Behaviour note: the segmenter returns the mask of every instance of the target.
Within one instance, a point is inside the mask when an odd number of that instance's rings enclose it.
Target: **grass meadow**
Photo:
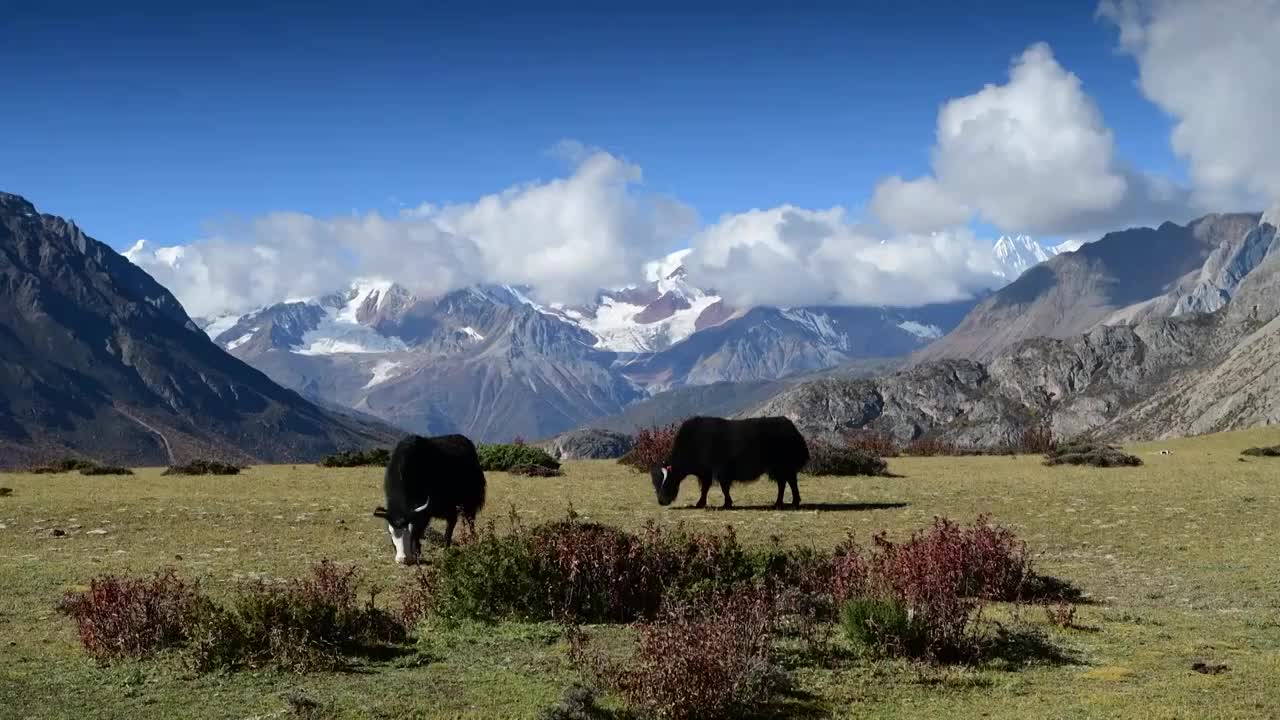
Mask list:
[[[775,714],[788,717],[875,718],[1280,718],[1280,458],[1240,458],[1245,447],[1280,443],[1280,430],[1267,429],[1125,447],[1146,463],[1137,468],[1044,467],[1039,456],[890,458],[888,478],[801,478],[802,509],[773,511],[774,488],[767,480],[734,490],[735,510],[695,510],[696,480],[687,480],[674,507],[658,507],[647,477],[608,461],[568,462],[564,477],[528,478],[489,472],[488,502],[479,519],[503,527],[512,508],[527,523],[563,518],[569,506],[586,519],[636,529],[647,520],[715,530],[731,524],[744,544],[767,543],[774,534],[787,543],[829,549],[851,532],[863,542],[882,529],[901,538],[940,515],[966,524],[985,511],[1027,540],[1039,570],[1071,582],[1088,594],[1071,629],[1051,625],[1039,607],[1023,610],[1024,620],[1042,626],[1060,652],[1055,662],[935,667],[890,660],[793,669],[798,689]],[[380,468],[330,469],[302,465],[255,467],[230,477],[162,477],[160,468],[140,469],[132,476],[0,474],[0,539],[0,718],[535,718],[577,679],[558,625],[512,623],[420,627],[415,654],[369,659],[346,671],[298,675],[265,670],[197,675],[167,658],[98,665],[81,650],[71,621],[54,610],[59,597],[103,572],[145,574],[170,566],[215,594],[240,579],[297,576],[322,557],[357,564],[387,592],[413,571],[394,565],[385,526],[369,512],[382,501]],[[1226,665],[1217,675],[1192,671],[1196,661]],[[424,544],[427,563],[442,549]],[[708,502],[717,507],[722,499],[715,487]]]

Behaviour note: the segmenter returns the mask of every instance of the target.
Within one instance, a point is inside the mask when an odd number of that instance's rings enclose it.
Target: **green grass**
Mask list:
[[[567,463],[564,478],[521,478],[489,472],[489,501],[480,518],[503,525],[512,504],[527,522],[562,518],[569,504],[589,519],[634,528],[648,519],[714,529],[732,524],[744,542],[766,542],[775,533],[789,542],[831,547],[850,530],[863,542],[881,528],[900,538],[941,514],[964,523],[985,510],[1012,527],[1039,553],[1040,570],[1077,583],[1095,600],[1077,613],[1078,630],[1051,627],[1037,608],[1027,613],[1075,663],[920,670],[897,662],[847,661],[830,669],[796,668],[802,694],[787,710],[799,717],[1228,718],[1280,716],[1280,487],[1280,468],[1266,459],[1239,460],[1241,449],[1280,441],[1275,430],[1263,430],[1126,447],[1146,462],[1139,468],[1044,467],[1039,456],[890,459],[891,478],[801,478],[802,509],[773,512],[774,488],[766,481],[735,490],[736,511],[692,510],[697,484],[688,480],[673,508],[658,507],[648,477],[606,461]],[[253,468],[229,477],[162,477],[162,468],[140,469],[134,477],[0,474],[0,486],[13,487],[0,509],[0,718],[236,718],[289,716],[289,697],[310,699],[312,717],[399,718],[533,718],[576,678],[557,628],[548,625],[424,626],[416,652],[359,666],[355,671],[297,676],[264,671],[194,677],[171,659],[98,667],[80,651],[70,622],[53,609],[61,594],[104,572],[146,573],[170,564],[216,593],[238,578],[297,576],[322,557],[357,563],[385,589],[409,574],[393,564],[390,540],[370,510],[382,501],[379,468],[326,469],[301,465]],[[1226,663],[1228,672],[1210,676],[1190,671],[1195,660]]]

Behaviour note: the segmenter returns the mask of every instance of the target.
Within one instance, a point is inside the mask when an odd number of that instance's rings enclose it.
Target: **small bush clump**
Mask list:
[[[723,535],[665,531],[652,524],[639,534],[572,518],[528,528],[513,520],[511,532],[499,535],[491,525],[437,560],[430,570],[432,612],[449,619],[560,621],[585,623],[624,622],[653,618],[666,600],[689,598],[705,592],[738,586],[746,582],[781,584],[798,576],[805,562],[800,551],[772,550],[749,552],[741,546],[730,528]]]
[[[1241,455],[1259,457],[1280,457],[1280,444],[1275,446],[1253,447],[1243,450]]]
[[[803,471],[811,475],[827,476],[886,475],[887,465],[882,458],[863,449],[849,446],[840,446],[818,441],[809,442],[810,458]]]
[[[372,466],[385,467],[390,459],[390,450],[386,448],[376,448],[362,451],[342,451],[322,458],[319,465],[323,467],[333,468],[360,467]]]
[[[1046,453],[1044,464],[1050,466],[1067,464],[1074,465],[1085,465],[1105,468],[1112,467],[1139,466],[1143,464],[1142,460],[1136,456],[1125,453],[1115,446],[1088,442],[1074,442],[1061,445]]]
[[[565,690],[560,701],[554,705],[544,708],[538,716],[538,720],[590,720],[607,717],[603,710],[596,705],[600,692],[597,688],[575,683]]]
[[[134,578],[106,575],[91,579],[88,590],[65,594],[57,608],[75,622],[80,641],[90,655],[100,660],[123,658],[143,658],[165,649],[180,646],[186,641],[186,632],[201,606],[201,597],[196,588],[183,582],[173,570],[166,570],[148,578]]]
[[[542,449],[531,445],[510,443],[512,444],[480,444],[476,449],[481,468],[484,472],[505,472],[519,466],[537,466],[553,470],[560,469],[560,463]]]
[[[1033,577],[1030,557],[1024,544],[1009,529],[991,525],[981,515],[972,526],[962,527],[939,517],[929,529],[915,532],[907,542],[893,543],[882,533],[875,537],[872,550],[865,554],[850,540],[836,553],[843,566],[852,570],[834,584],[840,594],[837,600],[846,602],[841,614],[847,635],[856,643],[885,643],[871,649],[876,652],[939,659],[963,656],[973,651],[978,643],[973,634],[974,619],[986,601],[1020,601],[1024,584]],[[895,620],[899,604],[911,622],[905,625]],[[848,610],[848,602],[862,603],[866,606]]]
[[[98,466],[100,464],[95,461],[73,458],[66,458],[44,465],[31,468],[28,472],[35,474],[59,474],[87,470]]]
[[[680,423],[674,423],[664,426],[655,426],[639,430],[634,439],[634,444],[628,452],[618,459],[619,463],[639,471],[648,472],[651,467],[662,465],[670,454]]]
[[[313,566],[310,576],[275,585],[261,582],[241,586],[228,609],[216,608],[203,613],[192,629],[190,653],[192,665],[198,671],[221,669],[272,667],[282,670],[304,672],[337,669],[346,662],[346,657],[381,643],[403,641],[408,632],[394,617],[373,606],[372,597],[363,605],[358,600],[359,572],[353,567],[341,567],[329,561],[323,561]]]
[[[953,442],[931,435],[925,435],[909,441],[903,448],[901,452],[905,455],[921,457],[948,456],[956,456],[965,454],[962,448]]]
[[[929,638],[928,629],[922,617],[917,615],[900,599],[855,598],[846,602],[841,609],[841,623],[846,635],[853,644],[867,654],[876,657],[923,657],[929,652]]]
[[[161,475],[238,475],[243,468],[233,464],[207,460],[196,460],[185,464],[170,466]]]
[[[128,468],[118,466],[102,465],[95,465],[95,466],[83,468],[79,471],[81,475],[90,476],[123,475],[134,475],[133,471]]]
[[[535,477],[556,477],[564,475],[563,469],[557,468],[552,468],[541,465],[525,464],[511,466],[508,471],[512,475]]]
[[[107,576],[91,579],[88,591],[66,594],[58,607],[75,621],[82,646],[91,655],[102,660],[125,657],[142,658],[166,649],[183,649],[187,660],[197,672],[264,667],[306,672],[340,667],[348,656],[380,643],[405,641],[408,627],[399,618],[374,607],[372,594],[364,605],[358,599],[359,572],[324,561],[314,566],[309,576],[276,585],[260,582],[239,587],[228,606],[218,605],[168,570],[151,578]]]
[[[789,685],[789,678],[776,660],[774,646],[776,626],[772,603],[760,593],[735,593],[717,596],[702,603],[679,603],[665,609],[659,621],[637,625],[637,644],[631,656],[622,663],[592,652],[586,637],[579,633],[571,636],[571,655],[577,664],[605,686],[619,693],[630,709],[644,716],[675,720],[733,718],[752,713]]]

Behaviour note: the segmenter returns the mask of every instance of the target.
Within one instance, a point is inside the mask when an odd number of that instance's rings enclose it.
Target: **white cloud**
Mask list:
[[[685,261],[692,283],[713,288],[731,305],[743,307],[761,304],[789,306],[811,304],[886,305],[910,306],[961,299],[995,283],[990,243],[979,241],[966,231],[925,235],[911,234],[881,240],[864,227],[850,221],[842,208],[815,210],[784,206],[727,216],[695,237],[693,251]]]
[[[925,177],[910,181],[906,181],[895,175],[877,184],[870,203],[870,211],[893,228],[906,232],[918,232],[964,224],[972,215],[972,210],[946,193],[933,177]]]
[[[1027,48],[1012,64],[1006,85],[989,84],[976,93],[948,101],[939,112],[932,159],[933,175],[908,182],[894,176],[880,183],[873,197],[872,209],[882,221],[902,231],[922,231],[955,225],[963,208],[974,208],[985,220],[1005,230],[1045,235],[1065,235],[1142,222],[1161,221],[1186,214],[1185,192],[1169,183],[1157,181],[1125,167],[1115,156],[1114,139],[1094,101],[1085,93],[1079,78],[1059,65],[1047,45],[1039,42]]]
[[[1120,29],[1121,47],[1135,57],[1139,65],[1141,89],[1145,96],[1178,119],[1171,138],[1174,151],[1189,162],[1190,173],[1199,203],[1220,210],[1263,209],[1280,197],[1280,143],[1275,130],[1280,113],[1280,45],[1280,0],[1236,0],[1225,4],[1198,0],[1103,0],[1098,11]]]
[[[426,294],[436,294],[477,282],[529,284],[541,295],[567,301],[587,299],[601,287],[643,280],[643,265],[692,231],[696,218],[692,210],[673,200],[641,192],[641,169],[608,153],[576,146],[562,146],[562,154],[576,163],[568,177],[521,185],[467,204],[444,206],[423,205],[388,218],[378,213],[322,219],[295,212],[272,213],[239,226],[222,228],[215,236],[176,248],[135,248],[130,258],[173,291],[194,316],[245,310],[291,297],[311,296],[339,290],[357,276],[381,276]]]

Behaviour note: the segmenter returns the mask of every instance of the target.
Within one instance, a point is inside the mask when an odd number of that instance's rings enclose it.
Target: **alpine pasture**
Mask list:
[[[608,461],[568,462],[561,477],[522,477],[490,472],[481,527],[492,521],[501,534],[512,511],[527,525],[564,518],[570,510],[586,520],[638,531],[646,522],[716,532],[730,525],[743,545],[766,546],[775,535],[785,544],[829,551],[849,534],[866,545],[881,530],[900,540],[940,516],[965,524],[984,512],[1026,541],[1038,571],[1072,584],[1085,593],[1067,626],[1051,622],[1046,608],[989,605],[982,621],[1032,627],[1047,646],[995,661],[943,664],[843,655],[835,662],[785,662],[793,687],[760,712],[761,717],[1238,718],[1280,716],[1280,497],[1280,459],[1241,456],[1242,449],[1280,441],[1274,428],[1259,430],[1124,447],[1145,462],[1140,468],[1046,467],[1040,456],[890,458],[891,477],[800,477],[801,509],[773,510],[775,487],[766,480],[734,489],[735,509],[724,511],[714,491],[705,510],[694,509],[697,483],[687,483],[671,507],[658,506],[649,476]],[[408,651],[361,659],[343,670],[301,673],[264,669],[199,674],[169,655],[99,664],[84,653],[71,620],[56,609],[59,599],[104,573],[144,575],[169,567],[216,597],[245,579],[298,577],[323,558],[358,565],[383,603],[416,572],[394,564],[385,522],[370,515],[382,499],[380,467],[257,466],[231,476],[161,476],[162,468],[140,468],[131,476],[3,474],[0,482],[0,554],[0,718],[268,718],[537,718],[576,682],[589,682],[571,661],[566,630],[554,623],[420,621]],[[627,643],[627,625],[588,629],[604,647]],[[423,544],[424,564],[440,562],[438,520]],[[599,703],[608,716],[627,717],[618,696],[605,692]]]

